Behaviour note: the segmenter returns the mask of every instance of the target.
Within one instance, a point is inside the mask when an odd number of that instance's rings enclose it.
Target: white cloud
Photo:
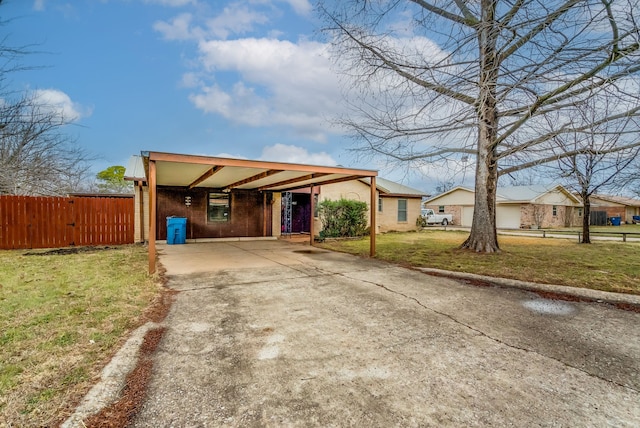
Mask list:
[[[162,34],[165,39],[170,40],[198,40],[204,37],[205,33],[200,27],[191,27],[193,16],[189,13],[184,13],[176,16],[169,22],[161,21],[154,22],[153,28]]]
[[[330,166],[334,166],[338,164],[330,155],[324,152],[313,153],[309,153],[307,149],[293,145],[275,144],[276,145],[264,147],[260,159],[264,161],[272,161],[292,163],[307,164]]]
[[[211,35],[225,39],[231,34],[242,34],[254,30],[256,24],[264,24],[270,20],[265,14],[249,9],[245,4],[233,3],[224,8],[221,14],[207,21],[207,27]]]
[[[308,0],[285,0],[294,10],[298,14],[304,16],[308,16],[311,12],[313,8],[311,4]]]
[[[335,114],[341,97],[337,76],[331,71],[327,53],[327,45],[306,41],[296,43],[280,40],[247,38],[227,41],[217,40],[200,43],[200,61],[207,72],[230,71],[239,73],[242,80],[237,82],[228,89],[215,85],[202,87],[200,91],[191,95],[190,99],[198,108],[206,112],[215,113],[237,123],[255,126],[286,125],[294,128],[298,133],[317,140],[323,140],[327,129],[326,117]]]
[[[45,0],[35,0],[34,2],[33,9],[36,11],[44,11],[45,9]]]
[[[189,88],[195,88],[203,84],[200,76],[196,73],[190,72],[187,73],[183,74],[181,84],[182,87]]]
[[[192,89],[189,99],[199,110],[224,117],[234,123],[253,127],[268,126],[280,126],[289,127],[295,135],[322,142],[327,140],[328,124],[326,118],[334,116],[341,97],[338,76],[331,71],[326,45],[303,40],[296,42],[276,39],[274,35],[281,37],[283,33],[277,28],[267,29],[272,38],[233,38],[261,30],[273,20],[281,19],[284,15],[280,7],[286,3],[296,15],[307,16],[313,11],[310,0],[254,0],[249,2],[230,2],[217,12],[217,16],[209,17],[204,12],[208,8],[194,8],[169,20],[155,22],[154,27],[166,40],[198,41],[199,54],[194,68],[183,75],[181,86]]]
[[[158,21],[154,23],[153,28],[162,34],[166,40],[196,40],[200,41],[212,38],[225,39],[232,35],[249,33],[255,30],[259,26],[268,23],[270,20],[267,14],[251,8],[244,3],[230,3],[215,17],[204,19],[200,16],[185,12],[174,17],[169,21]]]
[[[40,109],[46,110],[54,113],[66,122],[74,122],[83,117],[90,116],[91,110],[83,107],[79,104],[72,101],[70,97],[65,93],[59,90],[53,89],[39,89],[33,91],[34,100]]]

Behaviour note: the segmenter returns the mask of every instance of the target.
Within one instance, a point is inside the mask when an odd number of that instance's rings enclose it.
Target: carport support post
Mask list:
[[[155,245],[156,235],[156,166],[155,161],[149,160],[149,208],[149,233],[148,254],[149,274],[155,273],[156,268],[155,259],[156,247]]]
[[[311,212],[310,219],[310,245],[313,246],[314,244],[314,216],[315,208],[314,187],[315,187],[312,183],[310,190],[310,208]]]
[[[376,190],[376,177],[372,175],[371,179],[370,192],[371,190],[370,205],[370,256],[374,257],[376,253],[376,215],[377,211]]]
[[[262,192],[263,198],[263,214],[262,212],[263,218],[263,223],[262,227],[263,233],[263,237],[267,237],[267,196],[266,192]]]

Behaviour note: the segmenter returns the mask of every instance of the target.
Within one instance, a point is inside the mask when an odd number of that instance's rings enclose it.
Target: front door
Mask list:
[[[310,194],[298,193],[293,193],[292,196],[292,219],[291,217],[292,224],[291,233],[310,233],[311,209],[311,205]]]

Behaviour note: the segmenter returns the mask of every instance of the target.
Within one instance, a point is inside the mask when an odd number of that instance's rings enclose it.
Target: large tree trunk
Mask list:
[[[497,167],[495,159],[495,150],[488,150],[486,146],[479,149],[476,171],[475,198],[475,206],[471,231],[469,236],[466,241],[462,244],[461,248],[465,248],[480,252],[499,252],[497,237],[495,207],[497,180],[498,180]]]
[[[584,194],[582,195],[583,201],[583,211],[582,234],[582,238],[581,243],[591,243],[590,238],[590,199],[589,195]]]
[[[482,27],[479,33],[480,66],[479,87],[479,99],[477,108],[478,122],[478,141],[475,188],[475,206],[473,220],[470,235],[461,247],[480,252],[494,253],[500,251],[498,246],[495,213],[496,191],[498,176],[497,151],[496,147],[498,123],[496,93],[499,65],[497,59],[496,43],[499,31],[496,27],[495,16],[495,0],[482,0]]]

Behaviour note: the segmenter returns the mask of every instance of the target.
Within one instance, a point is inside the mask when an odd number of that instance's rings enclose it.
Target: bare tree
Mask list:
[[[68,123],[59,111],[40,103],[35,95],[25,95],[13,103],[7,99],[0,106],[0,194],[33,195],[63,195],[71,191],[78,190],[89,176],[90,162],[92,158],[63,132]]]
[[[548,153],[545,143],[557,137],[587,130],[574,127],[570,116],[572,109],[591,99],[618,98],[622,108],[601,118],[602,123],[639,114],[640,37],[637,22],[638,0],[458,0],[326,1],[319,4],[319,11],[326,19],[326,33],[332,40],[337,65],[342,67],[349,82],[355,82],[348,95],[354,113],[341,121],[352,130],[362,151],[395,159],[399,162],[421,162],[453,157],[475,156],[475,208],[471,232],[462,247],[484,252],[499,251],[495,219],[496,188],[499,176],[566,157],[573,153]]]
[[[436,194],[439,194],[447,192],[453,189],[456,185],[455,181],[443,179],[439,180],[437,186],[436,184],[435,190]]]
[[[601,121],[601,117],[611,111],[620,109],[615,100],[610,100],[606,103],[586,102],[575,109],[572,118],[575,127],[582,130],[578,132],[556,136],[550,142],[549,152],[561,154],[551,173],[564,181],[564,185],[580,195],[583,203],[582,232],[582,243],[590,243],[590,226],[591,196],[602,190],[621,190],[626,183],[625,171],[635,163],[640,152],[640,130],[636,118],[626,117],[606,122]]]
[[[0,39],[0,194],[37,195],[60,195],[83,189],[88,183],[91,158],[65,131],[70,122],[55,106],[47,105],[33,92],[24,92],[11,89],[10,76],[17,71],[38,68],[31,66],[23,66],[19,60],[25,55],[36,53],[31,45],[14,47],[10,43],[7,35]],[[0,20],[0,28],[10,21]]]

